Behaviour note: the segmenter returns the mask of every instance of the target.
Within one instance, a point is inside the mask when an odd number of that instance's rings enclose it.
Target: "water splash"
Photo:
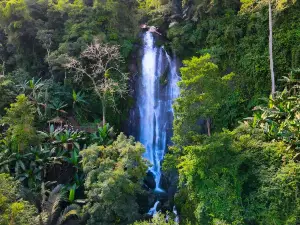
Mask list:
[[[173,208],[173,212],[175,216],[175,218],[174,222],[177,224],[179,224],[179,218],[178,213],[175,205]]]

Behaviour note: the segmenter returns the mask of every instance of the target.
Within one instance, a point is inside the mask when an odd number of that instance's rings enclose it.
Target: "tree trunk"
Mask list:
[[[182,13],[182,0],[172,0],[173,15],[174,14],[181,15]]]
[[[103,120],[102,122],[103,124],[104,127],[106,123],[106,107],[103,99],[102,104],[102,112],[103,116],[102,114]]]
[[[273,54],[273,42],[272,19],[272,13],[271,0],[269,0],[269,54],[271,77],[272,86],[271,89],[271,93],[272,97],[274,97],[275,91],[275,76],[274,71]]]
[[[211,136],[211,125],[210,127],[211,123],[210,125],[210,119],[207,119],[206,122],[207,128],[207,132],[208,136]]]

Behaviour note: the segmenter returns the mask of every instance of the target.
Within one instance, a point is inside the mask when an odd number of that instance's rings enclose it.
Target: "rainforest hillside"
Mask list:
[[[46,225],[78,224],[101,225],[127,224],[240,225],[300,225],[300,2],[296,0],[52,0],[0,0],[0,225]],[[163,190],[157,191],[150,164],[144,156],[149,147],[130,136],[142,128],[134,126],[142,119],[131,120],[139,100],[138,93],[148,88],[138,82],[150,61],[144,61],[148,46],[143,42],[146,32],[154,41],[154,46],[166,55],[167,60],[177,63],[166,65],[163,73],[156,75],[160,89],[168,89],[170,82],[169,73],[178,73],[180,94],[171,104],[167,120],[174,119],[167,148],[162,150],[166,153],[161,164]]]

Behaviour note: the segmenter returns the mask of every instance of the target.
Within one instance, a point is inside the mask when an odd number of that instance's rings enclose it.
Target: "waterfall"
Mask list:
[[[179,218],[177,210],[175,206],[173,208],[173,212],[175,216],[175,218],[174,222],[177,224],[179,224]]]
[[[138,113],[133,113],[134,116],[139,116],[139,121],[138,123],[139,131],[135,138],[144,145],[146,149],[144,156],[151,164],[149,170],[153,173],[155,180],[156,191],[160,192],[164,191],[160,188],[161,174],[161,164],[171,138],[172,134],[173,111],[172,106],[173,101],[179,94],[179,89],[176,83],[179,81],[179,77],[177,73],[177,65],[175,57],[171,58],[167,53],[163,47],[157,47],[152,33],[146,32],[143,37],[143,54],[141,67],[142,69],[140,77],[138,78],[137,105]]]
[[[158,201],[156,201],[153,207],[149,210],[148,215],[151,215],[152,216],[156,214],[157,212],[157,207],[160,202]]]

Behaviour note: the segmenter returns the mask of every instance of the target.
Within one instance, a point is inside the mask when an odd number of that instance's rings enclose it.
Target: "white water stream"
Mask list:
[[[153,174],[155,178],[156,191],[161,192],[163,191],[160,186],[161,176],[161,162],[163,159],[167,149],[167,145],[170,141],[170,137],[172,133],[173,111],[172,106],[173,100],[179,96],[179,90],[177,83],[180,79],[177,73],[178,68],[177,67],[176,59],[172,59],[162,47],[156,47],[154,38],[152,33],[146,32],[143,37],[144,49],[142,61],[142,73],[139,80],[138,101],[138,105],[140,121],[140,131],[137,139],[145,146],[146,150],[144,157],[149,160],[152,166],[149,169]],[[167,80],[163,85],[161,80]]]

